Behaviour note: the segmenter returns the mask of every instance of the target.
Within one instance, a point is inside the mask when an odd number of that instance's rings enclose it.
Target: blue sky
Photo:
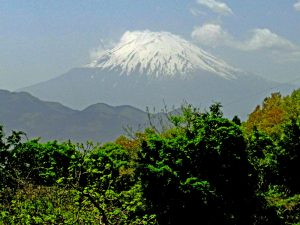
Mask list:
[[[196,0],[115,0],[111,1],[105,0],[0,0],[0,88],[12,90],[55,77],[71,69],[88,63],[93,52],[117,41],[126,30],[137,30],[168,31],[183,37],[230,63],[245,70],[258,74],[266,78],[282,82],[290,82],[298,78],[297,82],[300,84],[300,1],[296,0]]]

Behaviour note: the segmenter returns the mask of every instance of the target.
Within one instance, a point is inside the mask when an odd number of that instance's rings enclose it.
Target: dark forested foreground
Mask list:
[[[225,119],[218,104],[211,105],[209,112],[202,112],[189,106],[183,108],[182,116],[169,116],[174,126],[161,132],[151,127],[144,132],[135,134],[132,138],[120,137],[114,142],[101,145],[64,143],[53,142],[41,143],[37,140],[25,140],[22,132],[15,132],[5,137],[1,128],[0,133],[0,224],[140,224],[213,224],[252,225],[300,224],[300,90],[286,97],[275,94],[265,100],[262,106],[256,108],[247,121],[242,124],[236,116],[233,120]]]

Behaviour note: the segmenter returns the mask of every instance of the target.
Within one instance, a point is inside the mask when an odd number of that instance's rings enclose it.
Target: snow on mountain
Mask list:
[[[172,77],[176,75],[185,78],[199,70],[210,72],[227,79],[235,79],[238,70],[232,67],[223,61],[208,53],[184,39],[168,32],[152,32],[148,30],[144,31],[139,31],[127,32],[121,37],[120,41],[115,47],[104,52],[85,67],[91,68],[95,68],[118,71],[119,73],[129,75],[138,72],[139,74],[157,77]]]
[[[269,92],[285,90],[289,90],[289,87],[280,86],[276,83],[268,81],[249,73],[237,69],[231,66],[180,37],[167,32],[152,32],[142,31],[126,32],[115,47],[104,52],[89,64],[83,67],[72,69],[68,72],[50,80],[21,89],[23,91],[27,91],[43,100],[60,102],[72,108],[82,109],[92,104],[101,102],[116,106],[121,105],[130,105],[143,110],[147,107],[160,109],[164,107],[165,103],[170,106],[179,107],[182,102],[187,102],[202,108],[208,107],[213,102],[219,102],[224,103],[224,114],[229,115],[240,114],[244,118]],[[237,103],[227,105],[228,101]],[[256,93],[262,93],[259,97]]]

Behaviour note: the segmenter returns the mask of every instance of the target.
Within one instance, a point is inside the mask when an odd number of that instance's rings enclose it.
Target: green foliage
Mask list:
[[[0,205],[0,209],[2,213],[0,217],[0,221],[5,224],[82,224],[101,223],[101,216],[98,211],[94,208],[92,204],[85,200],[82,205],[78,205],[76,199],[76,191],[72,190],[63,189],[56,187],[52,187],[28,185],[17,191],[9,204]]]
[[[0,221],[4,221],[7,224],[90,224],[156,224],[155,216],[145,212],[145,207],[144,200],[140,183],[135,181],[133,169],[134,163],[127,151],[119,145],[115,144],[107,144],[103,146],[95,146],[89,142],[86,146],[67,143],[50,142],[43,144],[37,140],[33,140],[17,145],[8,151],[9,155],[9,167],[13,173],[11,174],[18,182],[18,188],[14,191],[8,188],[2,189],[1,194],[3,200],[0,205],[1,213]],[[5,194],[10,193],[10,198]]]
[[[79,196],[87,197],[92,204],[98,209],[101,214],[105,224],[151,224],[155,223],[155,217],[145,214],[145,206],[143,200],[141,189],[141,185],[135,181],[132,170],[133,162],[132,162],[128,153],[122,146],[110,143],[94,149],[84,158],[85,174],[83,175],[81,184],[75,188],[78,190]]]
[[[266,134],[256,129],[254,129],[252,133],[247,137],[247,145],[248,159],[251,164],[254,168],[254,174],[251,175],[256,176],[257,182],[257,191],[262,192],[267,191],[270,185],[278,184],[280,183],[279,170],[279,165],[278,158],[280,154],[280,150],[272,138]]]
[[[222,117],[220,110],[220,105],[213,105],[210,112],[202,113],[190,107],[185,109],[182,116],[174,117],[176,128],[166,136],[149,130],[147,139],[142,146],[139,164],[139,173],[141,177],[145,195],[152,210],[158,215],[159,224],[191,224],[197,221],[203,224],[247,224],[262,223],[262,220],[270,221],[269,215],[263,213],[263,206],[255,194],[254,185],[249,177],[251,166],[247,159],[246,144],[241,130],[236,124]]]
[[[51,185],[55,184],[58,179],[64,177],[68,177],[69,172],[68,168],[77,161],[80,154],[76,149],[75,145],[68,143],[64,143],[60,144],[56,141],[50,142],[43,144],[38,142],[38,140],[33,140],[22,144],[15,148],[11,152],[12,162],[10,166],[14,168],[15,176],[20,177],[26,177],[28,182],[29,178],[32,183],[36,184],[45,185]]]
[[[282,152],[279,159],[280,167],[280,174],[283,179],[284,183],[283,184],[293,193],[300,194],[300,184],[299,180],[300,162],[300,121],[293,120],[284,126],[284,131],[279,142],[280,147]]]
[[[7,189],[15,188],[18,184],[16,177],[12,174],[14,174],[14,169],[11,165],[12,161],[11,156],[11,150],[20,146],[22,137],[25,134],[22,132],[18,132],[14,131],[13,130],[11,135],[7,137],[5,136],[3,127],[0,124],[0,192],[0,200],[6,195],[2,194],[5,193]]]
[[[255,111],[250,114],[249,118],[244,125],[247,132],[249,159],[251,163],[255,168],[258,173],[259,180],[258,185],[257,194],[263,196],[267,200],[269,207],[275,208],[280,218],[287,224],[295,224],[299,223],[299,199],[300,187],[299,183],[300,155],[300,88],[290,95],[283,97],[277,93],[266,99],[261,107],[257,107]]]
[[[273,186],[269,191],[264,193],[264,195],[270,207],[274,207],[276,210],[278,215],[284,222],[284,224],[291,225],[295,225],[299,224],[300,218],[300,196],[299,194],[288,196],[282,189],[282,187],[277,186]]]
[[[101,145],[95,145],[89,142],[85,144],[61,143],[54,141],[42,143],[37,139],[24,141],[22,132],[13,132],[6,137],[0,125],[0,224],[51,224],[156,225],[196,224],[253,225],[299,224],[300,212],[300,187],[299,183],[300,157],[300,89],[283,98],[278,92],[265,99],[262,106],[257,108],[243,125],[237,116],[230,120],[223,117],[220,103],[212,105],[208,112],[201,112],[191,106],[182,107],[182,115],[171,115],[170,119],[173,126],[161,132],[153,126],[132,138],[120,137],[114,142]]]

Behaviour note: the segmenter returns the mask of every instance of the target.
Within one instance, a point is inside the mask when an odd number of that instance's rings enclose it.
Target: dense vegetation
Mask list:
[[[135,134],[133,138],[121,137],[114,142],[101,145],[91,143],[81,144],[52,142],[42,143],[38,140],[26,140],[26,136],[21,132],[14,132],[6,137],[1,126],[0,131],[0,224],[163,224],[196,224],[253,225],[300,224],[300,181],[300,89],[285,97],[277,93],[265,99],[262,106],[257,107],[244,124],[236,117],[232,120],[223,117],[219,103],[212,105],[208,112],[202,112],[190,106],[183,107],[182,115],[169,116],[173,126],[160,132],[152,126],[143,132]]]

